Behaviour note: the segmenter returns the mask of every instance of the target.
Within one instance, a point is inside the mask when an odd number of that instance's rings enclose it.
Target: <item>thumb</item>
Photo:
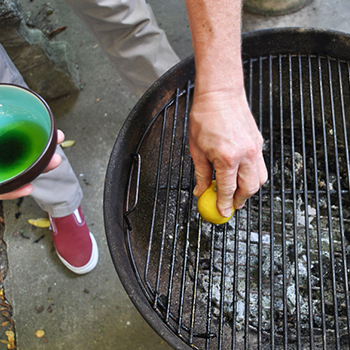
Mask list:
[[[3,200],[11,200],[30,195],[33,192],[34,188],[32,184],[27,184],[18,189],[8,193],[0,195],[0,201]]]

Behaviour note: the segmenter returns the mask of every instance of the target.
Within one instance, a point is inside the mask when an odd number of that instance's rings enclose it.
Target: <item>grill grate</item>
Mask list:
[[[244,62],[246,90],[251,109],[265,140],[264,154],[269,173],[269,180],[226,225],[216,226],[201,220],[196,209],[196,199],[192,196],[195,180],[188,145],[188,118],[194,86],[191,81],[183,90],[177,90],[172,98],[155,116],[139,142],[130,174],[125,216],[128,226],[126,233],[129,254],[137,280],[145,296],[159,317],[184,344],[184,348],[207,349],[346,349],[350,347],[349,265],[350,261],[349,148],[347,114],[350,109],[350,62],[320,55],[296,55],[288,54],[250,58]]]

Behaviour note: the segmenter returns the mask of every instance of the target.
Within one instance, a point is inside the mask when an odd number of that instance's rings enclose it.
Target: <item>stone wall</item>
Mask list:
[[[18,0],[4,0],[0,2],[0,42],[22,75],[28,86],[40,95],[46,100],[50,100],[79,92],[79,76],[73,51],[69,44],[63,41],[49,41],[47,37],[43,34],[41,30],[28,28],[23,18],[22,10]]]

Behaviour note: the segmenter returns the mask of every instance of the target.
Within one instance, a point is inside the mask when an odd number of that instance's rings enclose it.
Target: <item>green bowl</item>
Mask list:
[[[57,133],[55,121],[52,113],[47,103],[36,93],[28,89],[12,84],[0,84],[0,194],[8,193],[34,180],[37,176],[41,174],[50,161],[55,151],[57,144]]]

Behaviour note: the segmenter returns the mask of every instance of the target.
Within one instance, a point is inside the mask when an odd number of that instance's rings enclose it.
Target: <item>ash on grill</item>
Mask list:
[[[316,341],[323,336],[322,323],[324,318],[327,333],[334,334],[334,296],[332,284],[332,264],[335,269],[335,281],[336,285],[340,335],[347,336],[347,305],[344,284],[345,277],[339,223],[339,207],[335,204],[331,206],[332,219],[327,216],[327,193],[336,194],[337,180],[335,174],[330,174],[327,188],[327,178],[321,170],[318,171],[318,186],[324,190],[319,196],[318,207],[321,213],[318,226],[316,217],[317,211],[315,199],[312,195],[308,196],[309,205],[305,208],[304,194],[302,193],[304,164],[302,155],[296,151],[292,157],[290,148],[285,148],[284,173],[285,188],[284,211],[282,212],[282,198],[278,194],[273,197],[273,223],[271,223],[271,201],[269,180],[263,187],[262,204],[261,226],[262,230],[259,236],[259,198],[255,195],[242,210],[230,220],[226,227],[213,225],[205,221],[201,222],[202,245],[209,248],[201,248],[199,263],[199,280],[198,299],[208,304],[208,295],[212,295],[213,308],[212,312],[214,317],[220,317],[220,303],[224,309],[224,318],[229,326],[234,325],[238,331],[244,328],[245,319],[249,319],[249,329],[258,330],[259,317],[258,298],[261,298],[261,328],[268,336],[273,330],[277,338],[283,336],[283,315],[287,310],[288,338],[290,342],[296,341],[296,322],[300,325],[301,335],[308,339],[312,330]],[[194,276],[195,257],[197,246],[193,242],[190,254],[192,265],[189,275]],[[281,159],[275,162],[273,170],[274,177],[281,178]],[[211,242],[214,242],[214,250],[213,276],[210,269],[211,251]],[[313,174],[308,173],[309,188],[315,187]],[[345,201],[344,216],[350,217],[348,201]],[[313,157],[307,158],[307,169],[313,169]],[[350,264],[350,245],[346,245],[346,260]],[[262,281],[259,286],[259,259],[261,260]],[[297,191],[294,201],[292,189],[293,177]],[[269,154],[269,142],[265,142],[264,148],[265,154]],[[312,304],[309,304],[309,285],[311,289]],[[329,235],[329,225],[332,225],[333,239]],[[247,288],[247,271],[248,267],[250,279]],[[349,228],[349,220],[345,219],[347,232]],[[188,193],[183,191],[184,204]],[[222,299],[222,284],[224,284],[224,299]],[[348,178],[340,180],[347,185]],[[270,233],[273,224],[274,238]],[[261,246],[261,257],[259,258],[259,246]],[[196,210],[194,200],[192,211]],[[332,248],[335,258],[332,262]],[[348,270],[346,281],[350,276]],[[198,226],[192,223],[195,230]],[[238,274],[235,281],[235,270]],[[322,316],[323,309],[327,314]],[[245,308],[248,300],[249,308]],[[310,314],[314,318],[310,322]],[[294,219],[297,225],[294,229]],[[222,262],[225,253],[225,263]],[[308,262],[308,248],[310,253]]]

